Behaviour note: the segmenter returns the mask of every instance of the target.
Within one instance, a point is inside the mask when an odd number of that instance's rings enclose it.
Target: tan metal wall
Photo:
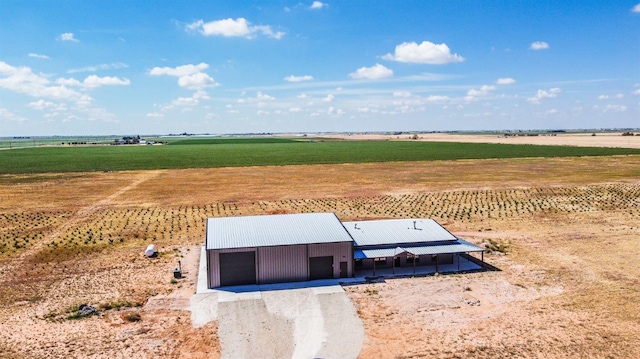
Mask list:
[[[215,288],[220,286],[219,256],[220,253],[246,252],[251,251],[256,251],[256,247],[249,247],[247,248],[229,249],[207,250],[206,256],[207,254],[208,268],[208,282],[209,288]]]
[[[257,253],[258,284],[281,282],[296,281],[304,281],[308,279],[308,261],[306,245],[301,245],[280,246],[268,247],[259,247]]]
[[[347,262],[348,270],[348,277],[353,277],[353,247],[351,242],[338,242],[336,243],[309,244],[308,256],[312,257],[333,256],[334,263],[333,264],[333,274],[334,278],[340,278],[340,262]]]
[[[313,244],[306,244],[286,246],[258,247],[231,249],[207,250],[208,270],[208,282],[209,288],[215,288],[220,286],[219,258],[220,253],[256,251],[256,265],[258,284],[294,281],[305,281],[309,279],[308,257],[333,256],[333,278],[340,278],[340,262],[347,262],[348,276],[353,276],[353,247],[351,242],[339,242],[337,243]]]

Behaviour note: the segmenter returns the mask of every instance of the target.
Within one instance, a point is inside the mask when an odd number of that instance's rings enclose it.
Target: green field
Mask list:
[[[128,146],[46,147],[27,148],[0,151],[0,174],[27,173],[106,171],[163,169],[231,167],[248,166],[352,163],[403,161],[420,161],[505,158],[591,156],[626,155],[640,155],[640,149],[608,148],[462,143],[433,142],[385,141],[309,141],[279,140],[273,142],[256,140],[250,141],[195,139],[175,142],[169,145],[143,146],[138,145]]]

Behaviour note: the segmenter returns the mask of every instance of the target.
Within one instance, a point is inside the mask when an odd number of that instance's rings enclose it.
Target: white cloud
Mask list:
[[[561,92],[561,89],[557,88],[552,88],[548,91],[544,90],[538,90],[537,94],[533,97],[527,98],[527,102],[528,101],[534,104],[538,104],[540,103],[542,99],[553,98],[557,97],[557,94]]]
[[[111,77],[107,76],[103,77],[99,77],[95,75],[89,75],[83,82],[83,86],[89,88],[96,88],[102,86],[126,85],[130,85],[130,80],[126,78]]]
[[[451,54],[449,47],[444,43],[438,45],[428,41],[424,41],[419,45],[415,42],[406,42],[396,46],[394,55],[389,53],[383,56],[383,59],[407,63],[436,64],[445,64],[465,61],[463,57],[456,54]]]
[[[181,76],[178,81],[179,86],[189,89],[200,89],[208,87],[216,86],[217,85],[214,79],[207,74],[202,72],[189,75]]]
[[[82,87],[82,82],[79,81],[79,80],[72,78],[58,78],[56,81],[57,84],[65,86],[71,86]]]
[[[219,36],[232,37],[237,36],[242,37],[242,36],[246,37],[250,35],[249,24],[247,20],[243,18],[234,19],[228,18],[229,19],[218,20],[205,23],[203,20],[199,20],[187,26],[188,29],[193,30],[197,30],[202,34],[206,36]]]
[[[549,47],[548,43],[541,41],[535,41],[537,42],[533,42],[530,46],[530,49],[535,50],[541,50],[548,49]]]
[[[109,76],[103,77],[99,77],[95,75],[90,75],[81,82],[76,79],[72,78],[60,78],[55,81],[60,85],[67,86],[75,86],[85,88],[95,88],[103,86],[124,85],[130,85],[130,80],[126,78],[110,77]]]
[[[496,82],[496,84],[501,85],[506,85],[515,84],[516,82],[516,80],[512,78],[499,78]]]
[[[293,108],[289,108],[289,112],[294,113],[302,112],[303,110],[302,108],[298,107],[291,107]]]
[[[256,104],[257,107],[264,107],[268,106],[267,100],[268,101],[272,101],[276,100],[276,98],[260,91],[258,91],[255,97],[238,98],[235,103],[242,104]],[[244,90],[241,95],[245,95]]]
[[[62,41],[69,41],[74,42],[78,42],[80,41],[75,38],[73,33],[64,33],[60,35],[59,39]]]
[[[154,76],[167,75],[180,77],[197,73],[207,69],[209,65],[205,63],[201,63],[197,65],[190,64],[174,67],[176,68],[166,67],[155,67],[148,73]]]
[[[332,102],[335,98],[335,96],[331,94],[327,95],[324,99],[323,97],[322,101],[327,102]]]
[[[62,111],[67,110],[67,108],[66,104],[57,104],[40,99],[40,100],[28,103],[26,106],[33,109],[40,110],[47,110]]]
[[[640,13],[640,3],[638,4],[637,4],[630,10],[635,13]]]
[[[554,115],[558,113],[558,110],[554,109],[550,109],[545,112],[545,115]]]
[[[194,106],[198,104],[199,100],[193,97],[179,97],[179,98],[173,101],[172,104],[178,106]]]
[[[81,105],[85,105],[91,102],[93,99],[87,95],[82,94],[63,85],[57,86],[50,86],[51,82],[45,75],[33,73],[31,69],[27,67],[14,67],[0,60],[0,88],[4,88],[19,93],[26,94],[33,97],[46,98],[75,101]]]
[[[310,6],[311,9],[321,9],[325,7],[328,7],[328,4],[324,3],[320,1],[313,1],[313,2]]]
[[[164,117],[164,115],[163,113],[155,112],[151,112],[153,113],[148,113],[147,112],[146,117],[153,118],[159,118]]]
[[[403,98],[411,97],[411,92],[407,91],[394,91],[393,94],[394,97],[405,97]]]
[[[354,72],[348,75],[354,79],[379,79],[393,76],[393,71],[380,64],[377,64],[371,67],[362,67],[358,69]]]
[[[327,111],[327,114],[331,116],[340,116],[346,113],[345,112],[345,111],[341,109],[337,109],[333,107],[329,107]]]
[[[22,122],[27,120],[27,119],[12,112],[4,108],[0,108],[0,119],[1,119],[18,122]]]
[[[592,108],[596,111],[603,112],[601,113],[614,112],[625,112],[627,109],[627,107],[623,105],[612,105],[600,106],[596,105]]]
[[[49,56],[35,53],[28,53],[28,56],[33,58],[44,59],[50,59],[50,57]]]
[[[604,100],[609,99],[609,96],[607,95],[601,95],[596,99],[600,100]]]
[[[252,26],[251,23],[244,18],[238,18],[236,19],[229,18],[225,19],[206,22],[199,20],[194,22],[186,26],[187,31],[197,31],[205,36],[241,37],[252,38],[259,33],[265,36],[277,39],[279,39],[286,34],[283,32],[274,32],[270,26],[262,25]]]
[[[260,32],[264,35],[271,38],[278,39],[280,39],[287,33],[279,31],[275,31],[270,27],[272,26],[256,26],[251,29],[255,31],[253,32]]]
[[[260,91],[256,93],[258,94],[257,95],[256,98],[259,100],[275,100],[275,98],[269,95],[265,94]]]
[[[116,62],[116,63],[105,64],[101,64],[93,66],[89,66],[81,68],[71,69],[67,71],[67,73],[90,72],[95,72],[99,70],[106,70],[113,69],[128,68],[128,65],[124,63],[120,62]]]
[[[296,98],[301,99],[307,98],[308,96],[304,93],[302,93],[298,95],[297,94]]]
[[[193,98],[197,99],[208,100],[210,99],[210,97],[207,92],[202,90],[198,90],[193,94]]]
[[[308,75],[298,76],[291,75],[284,78],[286,81],[291,82],[296,82],[309,81],[313,80],[313,76]]]
[[[632,94],[636,95],[640,95],[640,89],[637,89],[633,91]]]
[[[426,98],[422,99],[421,103],[422,102],[427,103],[441,103],[450,101],[450,99],[448,96],[436,95],[431,95]]]
[[[186,108],[195,106],[199,105],[201,100],[209,100],[210,98],[209,94],[205,91],[201,90],[198,90],[193,93],[191,97],[180,97],[174,100],[169,104],[159,105],[154,103],[154,107],[159,108],[162,112],[155,111],[154,113],[148,114],[147,113],[147,117],[162,117],[152,114],[160,114],[176,107],[180,107],[182,113],[187,112],[192,110]]]
[[[204,89],[202,88],[217,86],[218,84],[212,77],[202,71],[208,68],[210,66],[204,62],[197,65],[190,64],[178,66],[174,68],[170,67],[154,67],[148,73],[153,76],[160,76],[165,75],[178,77],[178,86],[185,88],[195,90]]]
[[[465,100],[468,101],[473,101],[477,100],[482,97],[488,96],[490,93],[496,89],[496,87],[492,85],[484,85],[477,89],[471,89],[467,92],[467,96],[465,96]]]

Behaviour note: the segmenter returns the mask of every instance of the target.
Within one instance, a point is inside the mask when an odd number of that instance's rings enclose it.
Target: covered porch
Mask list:
[[[434,245],[410,246],[390,248],[359,248],[354,250],[355,268],[355,276],[370,275],[374,276],[383,275],[406,275],[453,272],[461,272],[480,269],[484,267],[484,249],[459,239],[453,243]],[[479,252],[479,259],[470,254]]]

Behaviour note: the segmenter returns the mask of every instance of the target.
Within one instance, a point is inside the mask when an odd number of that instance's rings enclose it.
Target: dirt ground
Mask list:
[[[218,358],[221,352],[216,322],[194,329],[186,305],[195,288],[196,251],[204,239],[204,219],[211,216],[328,211],[336,212],[340,219],[434,217],[456,235],[481,245],[489,240],[502,245],[503,252],[487,253],[484,258],[501,271],[387,280],[381,283],[345,287],[364,323],[366,339],[360,357],[399,358],[493,358],[498,357],[557,358],[640,358],[640,310],[640,268],[635,264],[640,255],[640,157],[634,156],[588,158],[458,161],[304,166],[4,176],[0,178],[0,358],[57,358],[80,357],[103,358]],[[96,306],[101,314],[85,318],[71,319],[80,303]],[[155,243],[160,252],[156,259],[142,256],[147,244]],[[186,278],[172,279],[180,259]]]
[[[512,134],[508,136],[504,134],[480,135],[468,135],[436,133],[427,133],[417,134],[418,138],[414,139],[413,134],[393,135],[371,134],[359,134],[345,135],[341,134],[331,135],[321,135],[325,137],[358,140],[379,140],[383,139],[394,140],[411,140],[445,142],[497,143],[506,144],[558,145],[571,146],[602,147],[640,148],[640,136],[624,136],[620,133],[598,133],[594,135],[591,133],[565,133],[543,134],[536,136],[531,136]]]

